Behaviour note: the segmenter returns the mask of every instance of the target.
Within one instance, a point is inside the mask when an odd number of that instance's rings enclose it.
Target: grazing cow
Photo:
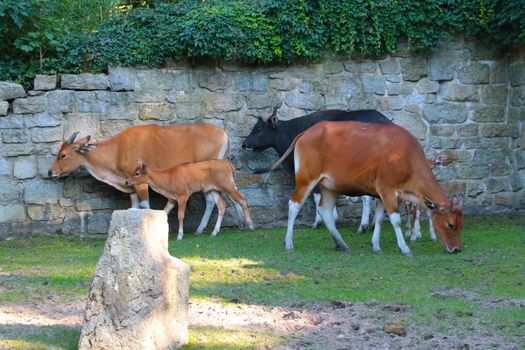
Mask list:
[[[338,194],[375,196],[380,199],[374,218],[375,224],[372,243],[374,252],[380,252],[379,240],[380,228],[385,209],[395,230],[398,245],[402,253],[409,256],[413,255],[404,240],[401,228],[401,219],[398,210],[400,202],[410,202],[429,208],[432,212],[431,219],[439,237],[444,243],[449,254],[461,251],[460,234],[463,224],[462,204],[458,198],[449,199],[432,173],[419,142],[406,130],[396,125],[385,123],[377,124],[357,122],[321,122],[297,137],[283,155],[271,168],[275,169],[294,149],[295,177],[295,190],[289,202],[289,215],[285,246],[290,252],[293,248],[293,227],[295,219],[307,196],[315,186],[319,187],[322,196],[319,211],[336,244],[336,248],[343,250],[349,249],[337,230],[331,214]]]
[[[328,110],[316,112],[305,116],[287,121],[278,120],[276,116],[277,109],[274,109],[273,114],[266,121],[260,117],[251,132],[246,138],[242,144],[243,149],[259,152],[269,148],[274,148],[281,157],[288,148],[293,140],[301,133],[316,124],[322,121],[357,121],[371,123],[382,123],[391,124],[391,121],[378,111],[370,110],[351,111],[337,110]],[[370,208],[370,197],[363,195],[363,211],[359,228],[357,233],[362,233],[367,230],[369,224]],[[293,151],[282,163],[285,170],[293,176],[294,172]],[[316,217],[313,227],[317,227],[321,220],[320,215],[316,209]],[[313,197],[317,208],[320,196],[316,190]],[[338,215],[334,207],[334,216]],[[257,172],[263,172],[264,170],[258,169]]]
[[[210,160],[193,163],[186,163],[159,170],[152,169],[140,161],[138,166],[134,171],[131,177],[126,181],[127,185],[147,184],[156,192],[166,197],[168,201],[164,209],[167,214],[171,211],[176,201],[178,205],[178,214],[179,226],[177,239],[181,240],[183,236],[183,226],[186,204],[190,196],[197,192],[202,192],[213,197],[218,208],[219,214],[216,224],[211,236],[216,236],[219,232],[226,205],[221,193],[227,194],[233,201],[242,226],[245,222],[253,231],[253,225],[245,199],[237,190],[234,181],[234,167],[226,160]]]
[[[142,159],[152,166],[160,168],[164,168],[187,162],[193,162],[214,159],[223,159],[227,156],[230,146],[229,138],[223,130],[212,125],[201,123],[167,126],[151,125],[137,126],[129,128],[107,140],[95,143],[90,143],[90,136],[76,140],[77,132],[64,142],[48,172],[49,177],[55,178],[67,175],[80,166],[84,166],[92,176],[130,195],[133,208],[149,208],[148,185],[126,186],[125,182],[135,168],[137,159]],[[214,198],[210,194],[206,199],[206,211],[196,232],[201,233],[208,221],[214,206]]]

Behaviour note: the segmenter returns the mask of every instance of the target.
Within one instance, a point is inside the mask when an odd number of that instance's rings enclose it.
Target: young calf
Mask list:
[[[171,211],[176,200],[178,204],[178,214],[179,226],[177,239],[181,240],[183,236],[183,223],[187,201],[192,194],[199,192],[212,195],[218,208],[219,213],[216,225],[211,235],[216,236],[219,232],[226,205],[221,193],[227,194],[234,202],[236,210],[240,220],[241,228],[245,223],[253,230],[253,224],[244,198],[237,190],[233,178],[235,168],[226,160],[210,160],[193,163],[186,163],[164,169],[152,169],[140,161],[132,176],[125,182],[129,186],[145,183],[151,187],[154,191],[166,197],[168,201],[164,209],[167,214]]]

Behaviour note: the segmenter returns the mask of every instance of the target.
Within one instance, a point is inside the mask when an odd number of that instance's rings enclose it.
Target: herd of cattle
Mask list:
[[[268,119],[260,118],[242,145],[243,150],[258,151],[273,147],[281,157],[270,169],[259,169],[255,172],[269,172],[281,164],[287,172],[295,177],[295,190],[289,202],[288,224],[285,245],[287,250],[293,250],[293,228],[295,219],[309,194],[313,192],[317,207],[315,225],[323,220],[339,250],[348,250],[347,246],[335,225],[336,215],[335,204],[337,195],[363,196],[363,212],[358,232],[364,232],[369,225],[370,197],[378,198],[374,219],[372,242],[374,252],[380,252],[379,238],[382,220],[386,212],[394,229],[399,248],[403,254],[410,256],[411,252],[405,242],[401,228],[400,207],[406,203],[430,210],[431,224],[450,254],[461,251],[460,234],[463,225],[462,196],[448,198],[432,173],[432,166],[442,160],[431,161],[427,159],[419,142],[406,130],[396,125],[378,111],[357,111],[325,110],[287,121],[278,120],[275,111]],[[241,225],[253,226],[245,199],[237,190],[234,181],[234,168],[226,159],[230,151],[230,140],[222,129],[203,123],[193,124],[164,126],[154,125],[135,126],[127,129],[108,140],[92,143],[89,136],[77,139],[78,132],[74,133],[62,145],[47,174],[53,178],[65,176],[82,165],[96,178],[130,195],[132,208],[149,208],[149,187],[169,200],[164,209],[168,214],[177,201],[179,225],[178,239],[182,239],[184,214],[187,200],[194,193],[203,191],[207,206],[196,233],[201,234],[206,227],[215,203],[220,211],[212,236],[216,235],[219,231],[225,208],[224,194],[233,200]]]

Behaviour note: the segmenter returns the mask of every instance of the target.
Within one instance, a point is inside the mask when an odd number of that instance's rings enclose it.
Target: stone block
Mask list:
[[[46,90],[44,91],[52,90],[56,89],[57,85],[57,75],[41,75],[37,74],[35,77],[34,82],[34,90]]]
[[[109,86],[112,91],[126,91],[135,90],[136,86],[136,76],[134,68],[120,67],[111,67],[111,65],[108,69],[108,76]]]
[[[460,84],[456,82],[446,82],[441,84],[440,94],[443,99],[449,101],[465,102],[468,101],[479,101],[478,90],[479,89],[477,86]]]
[[[291,91],[297,88],[299,84],[300,80],[300,79],[293,77],[285,77],[281,78],[271,78],[269,81],[269,87],[276,90],[283,91]]]
[[[267,74],[253,73],[240,73],[235,76],[235,89],[238,91],[256,91],[263,92],[267,91],[269,83]]]
[[[75,206],[78,211],[82,211],[86,212],[96,210],[111,209],[115,209],[115,201],[113,198],[103,197],[88,197],[90,198],[81,199],[76,201]]]
[[[400,65],[402,76],[404,81],[417,81],[421,78],[427,76],[428,72],[428,63],[426,59],[422,57],[409,57],[405,58],[400,58]]]
[[[116,349],[175,349],[187,343],[188,333],[189,266],[183,262],[170,256],[168,250],[168,227],[166,214],[161,211],[131,209],[126,211],[114,211],[104,251],[98,262],[89,296],[79,344],[79,350],[99,348]]]
[[[523,87],[516,87],[511,89],[510,104],[515,107],[525,107],[525,86],[521,86]]]
[[[455,131],[456,127],[455,125],[432,125],[430,128],[430,134],[434,136],[446,136],[448,137],[453,136]]]
[[[406,129],[414,136],[420,140],[425,139],[428,131],[428,127],[427,126],[422,119],[421,116],[413,113],[395,112],[394,116],[394,122],[398,125]]]
[[[385,90],[386,84],[385,77],[376,75],[364,74],[361,77],[361,81],[363,85],[363,91],[366,93],[372,93],[376,94],[381,95],[385,94]]]
[[[9,177],[5,176],[0,176],[0,203],[6,203],[13,202],[18,200],[22,191],[20,185],[16,181]],[[4,175],[9,175],[8,173]]]
[[[167,90],[165,91],[174,90],[188,90],[190,87],[190,78],[189,71],[164,69],[148,69],[146,70],[140,70],[136,71],[137,86],[135,90]]]
[[[97,139],[98,134],[99,130],[99,114],[93,113],[70,113],[64,116],[64,138],[66,139],[75,132],[80,132],[79,137],[91,135],[93,139]]]
[[[62,75],[61,80],[61,85],[62,89],[75,90],[106,90],[109,86],[109,82],[108,77],[104,74],[100,74],[84,73],[82,74],[66,74]]]
[[[378,106],[379,110],[386,111],[401,110],[403,107],[403,99],[399,96],[379,96],[378,99],[379,104]]]
[[[0,118],[0,129],[17,129],[24,128],[24,120],[23,116],[10,114],[9,115],[1,117]]]
[[[225,90],[233,86],[233,77],[231,74],[223,73],[214,73],[210,74],[200,74],[197,79],[199,87],[207,89],[213,92],[221,90]]]
[[[55,157],[51,155],[46,155],[48,156],[38,156],[37,159],[37,164],[38,174],[43,178],[47,178],[48,176],[48,171],[51,165],[55,159]]]
[[[9,176],[11,174],[11,170],[12,166],[11,165],[11,161],[2,157],[0,159],[0,175],[5,175]],[[1,194],[1,190],[0,192]]]
[[[383,74],[397,74],[401,73],[401,68],[397,58],[393,57],[388,57],[388,58],[378,61],[380,69]]]
[[[509,125],[503,124],[485,124],[480,126],[480,135],[483,137],[489,138],[500,137],[509,137],[511,133]]]
[[[31,139],[33,143],[46,143],[62,141],[63,139],[63,135],[62,126],[57,127],[37,128],[31,128]]]
[[[50,180],[34,179],[24,184],[24,200],[26,204],[56,204],[58,201],[58,199],[61,195],[61,184],[57,182]]]
[[[486,182],[485,181],[487,190],[492,193],[496,193],[510,190],[510,186],[509,179],[506,177],[491,177],[493,178],[489,178]]]
[[[464,122],[467,118],[467,107],[463,104],[450,103],[448,102],[444,102],[439,104],[433,104],[425,105],[423,109],[423,115],[426,120],[431,123],[460,123]]]
[[[475,123],[470,123],[472,124],[465,124],[459,125],[457,126],[457,130],[458,136],[465,137],[475,137],[479,136],[479,125]]]
[[[252,93],[247,96],[247,100],[246,103],[248,108],[251,109],[259,109],[268,108],[273,106],[277,106],[279,102],[275,96],[267,93]]]
[[[65,215],[64,209],[56,205],[46,205],[44,206],[29,206],[27,209],[27,213],[31,220],[36,221],[53,221],[62,220]]]
[[[19,204],[15,204],[13,205],[0,205],[0,223],[13,222],[22,222],[26,220],[25,209],[23,205]]]
[[[485,106],[481,107],[477,107],[474,111],[472,119],[477,122],[496,122],[501,121],[502,123],[505,119],[505,112],[504,107],[496,106]]]
[[[28,157],[19,157],[14,160],[13,169],[13,176],[18,179],[27,179],[34,178],[37,173],[37,162],[35,156],[30,156]]]
[[[491,66],[490,79],[490,83],[494,84],[503,83],[507,83],[509,79],[507,72],[508,70],[508,65],[506,61],[497,61]]]
[[[35,149],[33,145],[29,144],[4,144],[0,150],[0,154],[1,154],[5,157],[15,157],[20,156],[29,155],[33,154]]]
[[[30,140],[29,139],[29,135],[27,131],[23,129],[4,129],[6,130],[2,130],[2,135],[4,144],[15,143],[25,143]]]
[[[103,104],[97,101],[95,91],[79,91],[75,93],[78,104],[78,112],[83,113],[99,113],[103,112]]]
[[[387,93],[390,95],[406,95],[411,94],[414,90],[414,84],[408,83],[396,83],[386,82]]]
[[[483,63],[477,62],[471,62],[471,63],[461,68],[458,73],[459,81],[464,84],[485,84],[489,83],[490,77],[490,69],[489,65]]]
[[[107,234],[109,225],[110,224],[111,214],[110,212],[103,212],[100,211],[91,213],[87,217],[87,234]]]
[[[323,72],[328,75],[334,74],[338,74],[344,71],[345,67],[344,68],[344,63],[340,61],[331,61],[331,60],[326,62],[323,66]]]
[[[26,93],[22,85],[14,83],[2,81],[0,81],[0,101],[11,100],[17,98],[21,98],[26,96]]]
[[[293,108],[311,110],[318,110],[322,108],[323,104],[323,97],[319,94],[304,94],[296,92],[289,92],[285,94],[284,100],[286,105]]]
[[[238,94],[219,94],[215,95],[206,95],[203,100],[206,110],[221,113],[233,111],[237,111],[241,109],[244,103],[244,99],[242,95]]]
[[[57,90],[46,93],[48,105],[48,112],[52,114],[56,114],[73,112],[76,102],[76,97],[74,91],[61,90]]]
[[[431,93],[435,93],[439,91],[439,87],[440,85],[438,82],[429,80],[428,78],[424,78],[420,80],[419,80],[416,85],[416,90],[417,92],[426,94]]]
[[[454,79],[454,74],[456,67],[456,56],[454,51],[448,50],[443,49],[436,53],[430,58],[429,67],[429,79],[437,81],[446,81]]]
[[[511,86],[515,87],[513,86],[525,85],[525,62],[515,62],[510,64],[509,69],[510,80]],[[0,90],[1,91],[1,85]],[[1,97],[1,92],[0,95]]]
[[[6,116],[8,113],[9,107],[9,103],[6,101],[0,101],[0,116]]]
[[[31,96],[33,97],[21,98],[15,99],[13,103],[12,102],[13,113],[18,114],[33,114],[43,112],[46,110],[46,100],[45,96]]]
[[[345,61],[344,64],[345,70],[351,73],[357,74],[366,73],[375,73],[377,69],[377,65],[375,61],[369,60],[353,60],[349,61]]]
[[[488,105],[498,105],[502,106],[506,105],[507,101],[507,95],[508,91],[506,86],[495,86],[483,86],[480,88],[481,96],[481,103]]]
[[[348,105],[349,109],[355,110],[362,109],[376,109],[378,104],[377,98],[378,97],[371,93],[364,93],[360,92],[355,94],[352,94],[349,100]]]
[[[49,127],[58,126],[62,124],[62,120],[50,115],[46,112],[40,113],[23,117],[23,119],[27,128],[40,127]]]
[[[275,199],[275,190],[270,186],[265,186],[258,184],[257,185],[243,188],[239,188],[239,192],[247,199],[249,206],[273,206]]]

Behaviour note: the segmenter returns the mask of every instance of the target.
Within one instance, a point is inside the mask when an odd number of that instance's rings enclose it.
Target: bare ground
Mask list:
[[[330,305],[317,305],[306,307],[273,307],[239,304],[225,304],[213,301],[191,301],[189,311],[190,329],[205,327],[228,330],[254,332],[270,332],[281,338],[282,345],[261,345],[261,349],[431,349],[520,349],[525,347],[524,326],[520,325],[511,339],[504,338],[496,332],[482,332],[476,327],[477,321],[473,320],[463,329],[455,329],[456,336],[434,332],[428,325],[409,324],[410,307],[402,304],[388,304],[376,302],[358,303],[347,303],[335,301]],[[38,304],[10,307],[0,305],[0,338],[14,336],[21,337],[41,334],[49,327],[63,327],[81,330],[84,302],[76,301],[63,305],[54,300],[40,300]],[[437,297],[446,294],[462,292],[461,291],[437,291]],[[500,303],[513,303],[513,301],[504,301],[500,300],[493,303],[495,308]],[[386,332],[387,327],[393,324],[393,331],[401,335]],[[516,307],[523,307],[522,301],[517,301]]]

